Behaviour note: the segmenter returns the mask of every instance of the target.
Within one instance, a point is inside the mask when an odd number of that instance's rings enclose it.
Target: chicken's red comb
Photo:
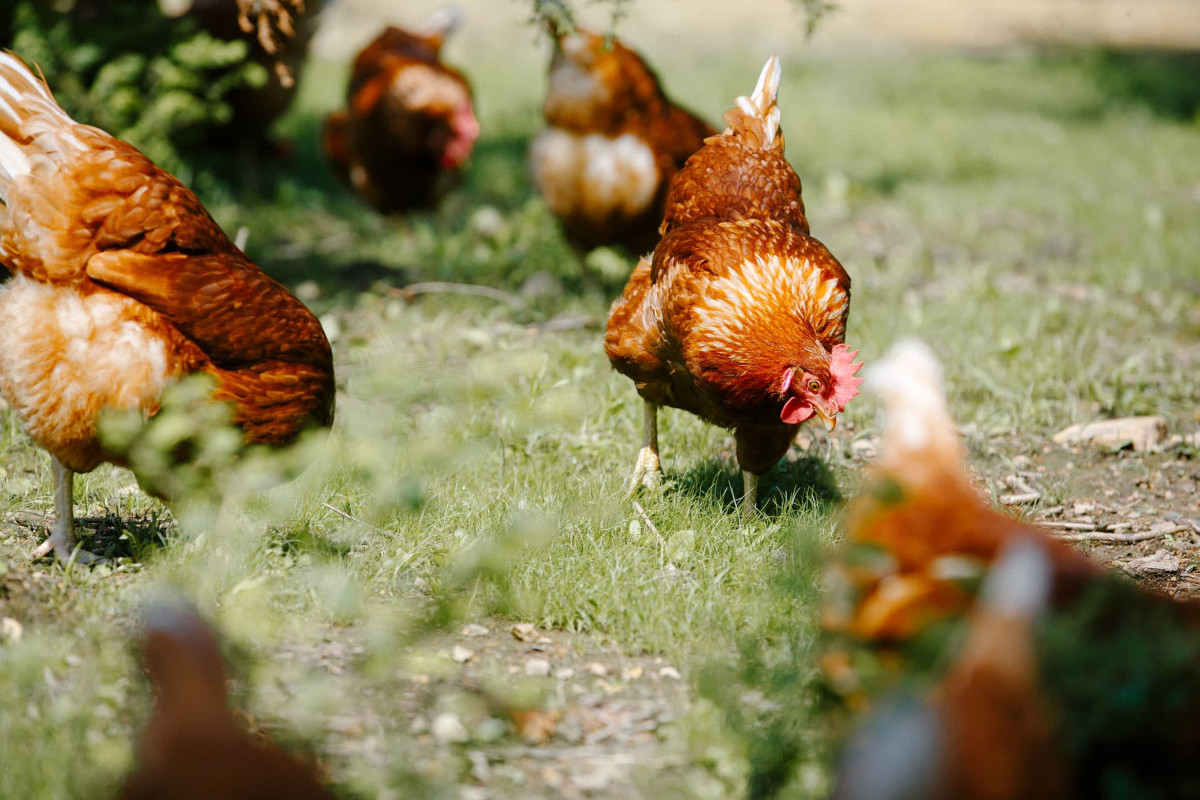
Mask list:
[[[830,373],[832,384],[832,399],[839,411],[843,410],[847,403],[857,395],[859,385],[863,382],[863,378],[855,377],[864,362],[853,363],[853,359],[857,356],[859,351],[852,351],[844,344],[837,344],[832,349],[831,354]]]

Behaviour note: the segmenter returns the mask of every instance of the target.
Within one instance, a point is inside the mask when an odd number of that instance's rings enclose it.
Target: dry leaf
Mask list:
[[[1116,447],[1129,443],[1134,451],[1143,451],[1157,448],[1166,436],[1168,431],[1166,419],[1160,416],[1140,416],[1106,420],[1073,425],[1055,434],[1053,438],[1057,444],[1074,444],[1089,442],[1106,447]]]
[[[518,734],[527,741],[533,744],[544,745],[550,737],[554,735],[557,723],[562,717],[562,710],[545,711],[535,709],[531,710],[510,710],[510,715]]]
[[[535,640],[538,635],[537,627],[530,623],[517,623],[512,626],[511,631],[513,637],[519,641],[526,642]]]
[[[1120,567],[1130,574],[1139,575],[1157,575],[1178,573],[1181,567],[1180,558],[1166,549],[1159,549],[1154,554],[1141,558],[1122,563]]]

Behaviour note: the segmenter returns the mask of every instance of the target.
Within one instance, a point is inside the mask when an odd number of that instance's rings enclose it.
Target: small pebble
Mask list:
[[[550,675],[551,667],[549,660],[538,658],[531,658],[525,662],[524,668],[526,676],[539,677],[544,677]]]
[[[4,617],[0,622],[0,639],[14,643],[20,642],[23,635],[23,627],[19,621],[11,617]]]
[[[470,737],[468,731],[455,714],[447,712],[437,716],[432,723],[431,732],[433,736],[440,744],[461,743],[468,741]]]

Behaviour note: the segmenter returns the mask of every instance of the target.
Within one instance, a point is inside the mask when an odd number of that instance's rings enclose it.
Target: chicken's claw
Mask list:
[[[86,550],[82,546],[73,536],[56,528],[51,530],[50,535],[36,548],[32,551],[31,559],[35,560],[50,555],[51,552],[55,553],[59,561],[64,564],[93,565],[109,563],[108,559]]]
[[[652,490],[658,489],[662,480],[662,471],[659,456],[655,447],[647,445],[641,448],[629,486],[628,496],[632,497],[641,488]]]

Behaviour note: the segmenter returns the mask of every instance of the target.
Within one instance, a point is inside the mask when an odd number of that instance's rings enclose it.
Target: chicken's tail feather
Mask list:
[[[463,16],[461,9],[453,4],[436,8],[418,28],[417,32],[423,36],[437,39],[442,42],[460,26]]]
[[[783,149],[783,138],[779,126],[780,113],[777,104],[777,96],[781,78],[781,67],[778,55],[772,55],[765,64],[752,95],[736,97],[735,107],[724,114],[723,118],[729,127],[723,132],[727,135],[737,135],[745,141],[763,149]]]
[[[17,177],[32,172],[36,154],[54,156],[83,146],[70,133],[76,124],[58,105],[46,85],[12,52],[0,51],[0,202],[6,201],[8,185]]]

